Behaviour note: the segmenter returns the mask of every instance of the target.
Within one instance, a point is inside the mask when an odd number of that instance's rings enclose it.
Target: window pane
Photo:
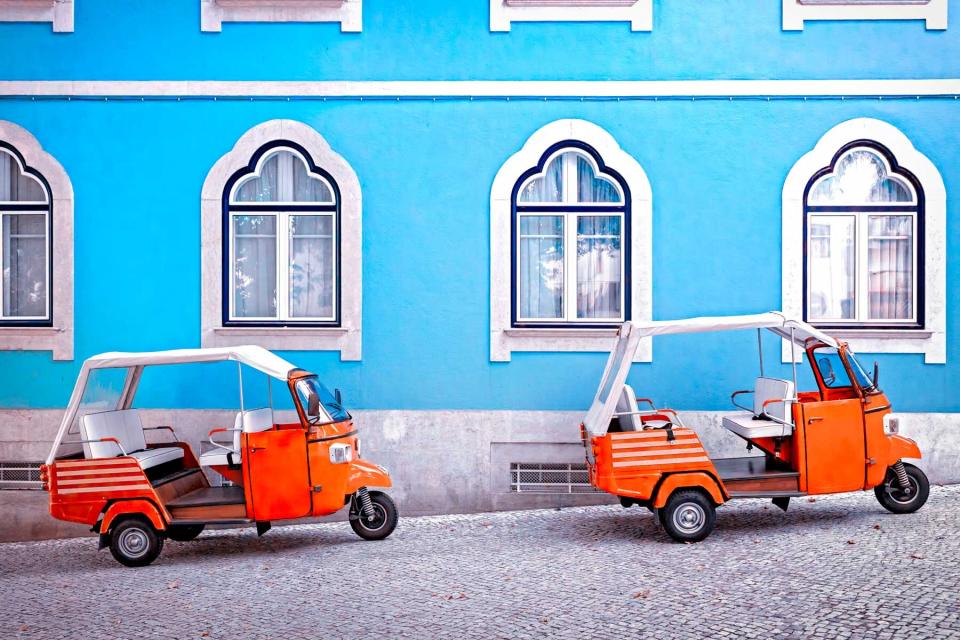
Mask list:
[[[527,183],[522,189],[518,197],[518,202],[563,202],[563,155],[554,158],[546,168],[543,175]]]
[[[48,264],[47,251],[46,216],[42,214],[7,214],[2,216],[3,263],[2,268],[3,314],[7,317],[47,317],[47,268]]]
[[[260,174],[248,178],[236,189],[234,199],[239,202],[271,202],[282,201],[279,190],[279,153],[274,153],[267,158],[261,166]]]
[[[309,202],[334,203],[333,195],[325,183],[314,175],[309,173],[304,163],[299,157],[289,153],[293,169],[293,192],[290,201],[299,202]]]
[[[619,318],[621,314],[621,219],[616,216],[582,216],[578,218],[577,239],[577,318]]]
[[[333,217],[329,215],[298,216],[293,214],[290,218],[290,299],[289,297],[291,317],[329,318],[333,317],[334,283],[334,250]]]
[[[824,383],[827,388],[839,388],[852,386],[849,376],[837,350],[837,349],[830,347],[814,349],[814,356],[816,364]]]
[[[596,176],[592,164],[585,158],[577,154],[578,187],[578,200],[582,203],[619,203],[621,199],[619,192],[612,182]]]
[[[288,150],[282,149],[270,154],[262,163],[259,174],[248,177],[235,189],[234,200],[238,202],[312,202],[333,203],[332,192],[322,180],[308,172],[303,160],[299,156]]]
[[[855,299],[855,218],[851,216],[822,216],[810,216],[808,239],[809,243],[808,260],[808,320],[837,319],[854,319],[856,310]]]
[[[868,223],[868,271],[869,315],[870,319],[885,319],[900,320],[913,318],[913,219],[909,216],[884,215],[886,216],[870,216]]]
[[[910,203],[914,201],[912,189],[899,178],[888,175],[884,160],[874,151],[869,149],[854,149],[846,154],[838,161],[834,173],[819,181],[810,192],[809,203],[813,205],[848,205],[890,203]]]
[[[563,235],[563,216],[521,216],[519,220],[520,244],[518,313],[520,318],[533,318],[554,319],[563,317],[563,292],[564,270]]]
[[[242,317],[273,318],[277,316],[277,286],[276,259],[277,245],[275,216],[234,216],[233,221],[234,243],[234,317]]]
[[[40,182],[28,175],[21,173],[17,160],[9,153],[0,148],[0,201],[15,202],[47,202],[45,191]]]

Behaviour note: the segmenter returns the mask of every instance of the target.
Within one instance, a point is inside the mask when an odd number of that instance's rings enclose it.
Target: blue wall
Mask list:
[[[657,319],[764,311],[780,307],[780,192],[789,168],[831,127],[852,117],[878,117],[901,129],[938,167],[948,187],[948,253],[960,251],[954,186],[960,173],[960,107],[953,99],[603,102],[468,101],[343,102],[0,101],[0,117],[25,127],[63,164],[76,190],[75,362],[52,362],[49,353],[0,352],[0,407],[59,407],[65,404],[81,360],[95,352],[200,346],[200,189],[209,168],[249,128],[272,118],[292,118],[310,124],[353,165],[363,188],[363,361],[344,364],[335,353],[284,354],[342,389],[352,408],[580,409],[589,404],[606,357],[601,354],[514,354],[512,363],[489,362],[489,192],[496,170],[539,127],[558,118],[582,117],[606,129],[645,168],[654,191],[654,315]],[[960,31],[926,32],[920,23],[812,23],[804,33],[781,33],[778,3],[729,0],[658,2],[654,33],[630,33],[626,24],[515,25],[511,34],[490,34],[485,2],[366,2],[363,34],[342,34],[332,25],[225,25],[222,34],[200,33],[198,2],[129,2],[125,11],[104,0],[78,1],[75,34],[54,35],[47,26],[0,24],[0,77],[7,79],[421,79],[925,78],[959,76]],[[679,408],[726,409],[730,392],[749,385],[756,372],[754,335],[741,332],[722,336],[674,336],[655,339],[653,364],[635,366],[632,380],[640,394]],[[960,360],[954,347],[960,335],[953,298],[948,306],[948,365],[924,365],[922,355],[878,355],[885,384],[898,410],[960,411]],[[234,406],[233,370],[216,367],[160,373],[140,403],[157,406]],[[960,282],[957,261],[948,262],[948,290]],[[779,360],[770,341],[768,365]]]

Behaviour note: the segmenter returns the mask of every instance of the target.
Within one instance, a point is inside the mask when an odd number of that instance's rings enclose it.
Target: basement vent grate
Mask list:
[[[0,490],[17,490],[19,489],[38,490],[42,489],[40,477],[40,469],[41,463],[37,462],[0,462]]]
[[[509,491],[520,493],[575,494],[588,493],[600,492],[590,484],[586,463],[515,463],[510,464],[511,485]]]

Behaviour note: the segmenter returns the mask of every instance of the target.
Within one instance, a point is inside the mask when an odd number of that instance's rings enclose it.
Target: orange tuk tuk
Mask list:
[[[360,442],[350,414],[343,408],[339,390],[332,394],[315,375],[298,368],[260,346],[190,349],[145,353],[107,353],[85,360],[51,451],[40,472],[44,487],[49,492],[51,516],[88,525],[99,535],[101,549],[108,545],[115,559],[127,566],[146,566],[160,554],[165,538],[184,542],[197,537],[207,525],[255,525],[260,536],[270,528],[270,521],[329,515],[349,505],[349,524],[363,539],[378,540],[390,536],[398,521],[398,510],[388,494],[370,489],[391,487],[391,478],[384,468],[360,458]],[[240,409],[232,426],[215,427],[208,432],[208,450],[196,454],[169,425],[144,426],[134,401],[144,369],[152,366],[235,361],[238,369]],[[244,406],[243,367],[266,373],[268,406],[250,408]],[[269,381],[277,380],[285,384],[297,416],[295,423],[277,423]],[[162,443],[147,443],[146,430],[167,433]],[[96,378],[109,373],[115,382],[113,387]],[[212,487],[205,470],[220,483]]]
[[[642,505],[657,514],[664,529],[676,541],[693,542],[706,538],[715,526],[715,509],[733,498],[766,498],[785,511],[791,498],[872,489],[881,505],[892,513],[912,513],[926,503],[930,485],[921,469],[902,460],[922,457],[916,442],[896,433],[896,422],[888,420],[892,406],[879,386],[877,364],[869,376],[847,345],[802,322],[772,311],[765,314],[623,324],[593,402],[580,428],[592,485],[619,497],[623,507]],[[654,335],[724,331],[739,329],[757,329],[760,370],[752,389],[733,392],[731,401],[740,412],[723,416],[722,425],[760,455],[716,459],[709,456],[695,431],[685,426],[677,411],[655,407],[651,400],[637,397],[626,380],[641,338]],[[792,381],[764,375],[761,331],[769,330],[789,343],[792,366]],[[801,348],[811,366],[817,389],[797,392],[797,348]]]

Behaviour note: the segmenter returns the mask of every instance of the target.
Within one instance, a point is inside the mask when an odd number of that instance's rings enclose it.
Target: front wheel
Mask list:
[[[112,529],[110,533],[110,547],[111,553],[116,560],[127,567],[139,567],[148,565],[157,558],[163,547],[163,539],[146,519],[138,516],[129,516],[118,522]]]
[[[711,500],[699,491],[681,490],[673,493],[669,498],[665,506],[659,513],[660,521],[665,530],[676,542],[697,542],[706,538],[714,529],[716,517],[715,508]]]
[[[909,463],[902,463],[906,474],[908,487],[904,488],[893,467],[889,468],[883,484],[874,487],[876,498],[883,507],[892,513],[899,514],[913,513],[922,507],[928,499],[929,493],[929,481],[921,469]]]
[[[398,521],[398,511],[394,502],[387,494],[377,491],[370,491],[369,496],[374,513],[372,518],[364,514],[362,509],[358,504],[356,517],[351,517],[350,526],[357,535],[366,540],[382,540],[389,536],[394,530]]]

